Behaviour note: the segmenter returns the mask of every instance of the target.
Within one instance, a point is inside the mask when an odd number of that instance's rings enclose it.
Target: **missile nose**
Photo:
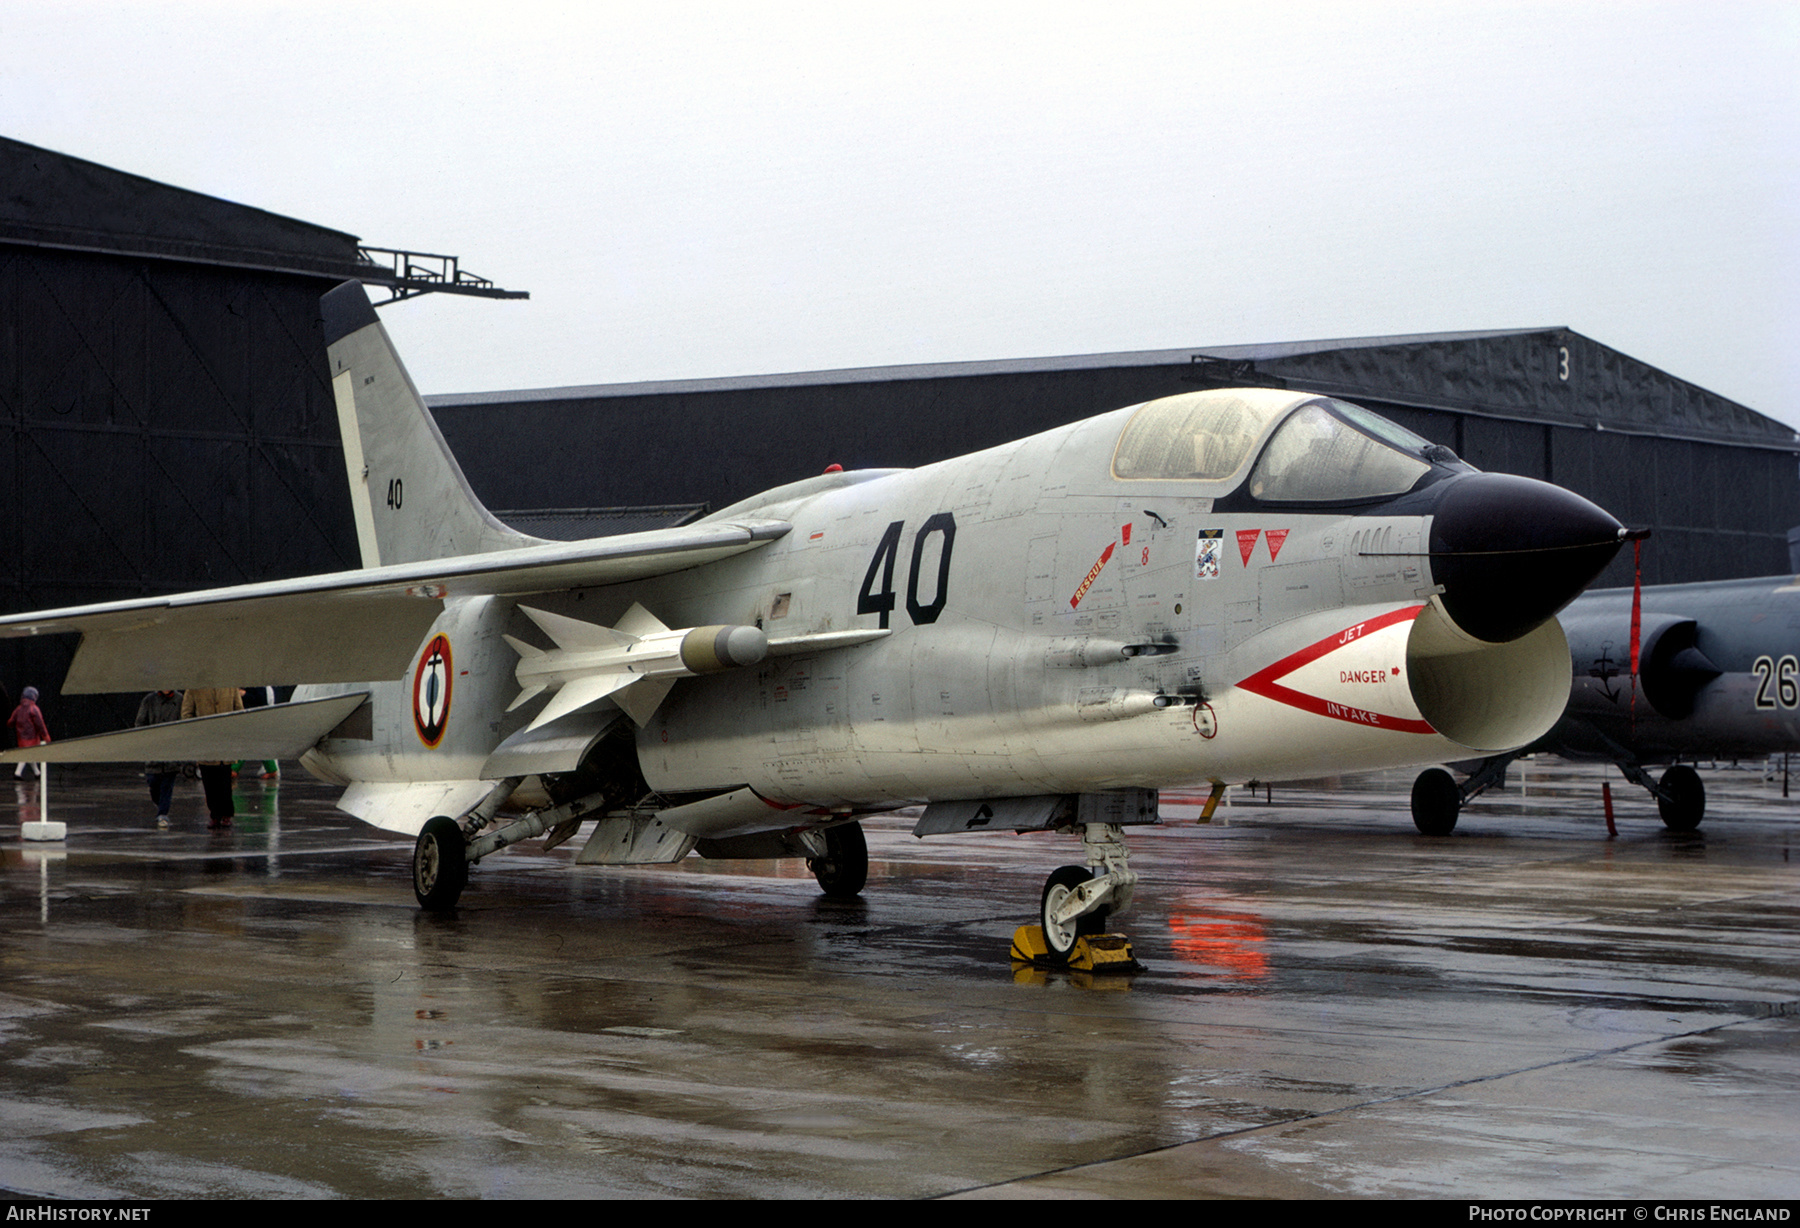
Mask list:
[[[1578,595],[1613,558],[1623,541],[1623,527],[1614,517],[1582,496],[1543,482],[1507,474],[1475,473],[1446,481],[1434,513],[1429,546],[1433,578],[1444,587],[1441,599],[1448,615],[1468,634],[1492,643],[1508,642],[1527,634]]]
[[[695,674],[708,674],[759,663],[767,655],[768,643],[766,635],[757,627],[742,625],[715,625],[688,630],[682,641],[680,652],[682,663]]]

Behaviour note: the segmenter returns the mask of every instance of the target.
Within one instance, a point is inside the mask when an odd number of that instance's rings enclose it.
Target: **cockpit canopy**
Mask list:
[[[1411,489],[1430,469],[1434,444],[1358,406],[1331,398],[1264,389],[1233,389],[1188,393],[1146,403],[1128,420],[1115,450],[1112,471],[1116,479],[1224,483],[1234,487],[1249,468],[1248,494],[1265,502],[1345,502],[1394,496]]]

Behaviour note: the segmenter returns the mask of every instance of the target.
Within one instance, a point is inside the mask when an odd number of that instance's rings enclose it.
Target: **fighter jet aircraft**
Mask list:
[[[314,775],[343,786],[341,808],[378,826],[415,835],[414,890],[424,908],[453,907],[474,861],[538,834],[554,844],[595,821],[577,862],[613,865],[704,857],[806,857],[827,895],[862,890],[868,858],[857,816],[923,803],[916,834],[1057,829],[1079,834],[1087,857],[1050,875],[1039,900],[1048,946],[1059,957],[1129,904],[1133,885],[1123,828],[1156,821],[1158,788],[1301,777],[1493,754],[1538,739],[1559,717],[1569,689],[1569,650],[1554,616],[1616,553],[1622,526],[1590,502],[1545,483],[1486,473],[1369,411],[1325,396],[1257,388],[1187,392],[918,469],[826,472],[722,509],[689,526],[573,543],[536,541],[501,525],[474,498],[358,284],[346,283],[321,303],[363,569],[319,577],[6,617],[0,635],[83,634],[63,689],[73,693],[308,682],[288,705],[57,743],[28,757],[58,760],[298,757]]]
[[[1702,758],[1753,758],[1800,748],[1800,577],[1778,576],[1734,581],[1644,587],[1641,591],[1637,669],[1631,659],[1632,588],[1605,589],[1584,594],[1558,616],[1572,650],[1573,682],[1566,713],[1546,736],[1520,751],[1486,758],[1461,785],[1444,769],[1430,769],[1415,781],[1411,803],[1415,825],[1425,834],[1444,835],[1454,828],[1461,806],[1502,779],[1507,767],[1521,755],[1542,751],[1570,759],[1611,762],[1650,793],[1667,828],[1692,832],[1704,819],[1705,787],[1694,767],[1675,760]],[[1644,765],[1673,764],[1656,780]]]

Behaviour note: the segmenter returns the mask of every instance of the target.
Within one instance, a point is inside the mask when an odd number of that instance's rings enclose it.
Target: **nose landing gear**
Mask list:
[[[1014,938],[1014,956],[1022,962],[1046,963],[1054,967],[1101,971],[1135,970],[1139,966],[1122,936],[1102,934],[1108,919],[1128,911],[1138,874],[1130,870],[1121,827],[1112,824],[1088,823],[1082,825],[1083,843],[1088,855],[1088,866],[1063,865],[1048,876],[1041,897],[1041,927],[1023,926]]]

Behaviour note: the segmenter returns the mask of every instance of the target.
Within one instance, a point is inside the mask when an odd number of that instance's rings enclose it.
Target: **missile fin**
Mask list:
[[[616,631],[636,639],[640,639],[649,635],[670,630],[668,626],[663,623],[648,611],[639,603],[634,602],[628,611],[615,624]]]
[[[517,652],[522,659],[527,659],[545,655],[545,651],[507,634],[503,634],[502,639]]]
[[[541,685],[526,686],[505,710],[509,712],[518,708],[542,692],[545,688]]]
[[[520,605],[518,609],[532,619],[562,650],[593,650],[616,647],[632,643],[638,636],[628,632],[622,632],[593,623]]]
[[[674,677],[652,677],[640,679],[613,696],[614,700],[632,719],[641,728],[646,726],[660,704],[678,679]]]
[[[575,679],[565,683],[551,700],[526,729],[535,729],[557,718],[606,698],[636,680],[634,675],[623,673],[606,673]]]

